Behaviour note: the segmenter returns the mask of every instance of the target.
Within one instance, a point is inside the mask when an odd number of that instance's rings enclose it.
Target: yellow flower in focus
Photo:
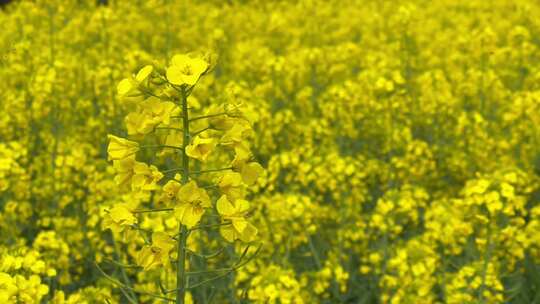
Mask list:
[[[215,147],[216,143],[214,139],[210,138],[203,138],[200,136],[196,136],[191,144],[186,147],[186,153],[189,157],[197,159],[204,162]]]
[[[145,190],[149,191],[154,190],[157,188],[157,182],[163,178],[163,174],[153,165],[148,166],[148,165],[142,162],[136,162],[133,168],[134,174],[132,178],[132,191]]]
[[[155,97],[151,96],[142,102],[138,111],[130,113],[125,117],[125,121],[127,129],[129,135],[145,135],[153,131],[158,125],[162,124],[166,126],[170,124],[170,117],[178,113],[179,108],[173,103],[169,101],[162,101]]]
[[[214,129],[218,130],[222,130],[222,131],[231,129],[234,125],[235,119],[227,115],[223,115],[223,113],[227,113],[225,110],[223,105],[211,105],[207,111],[205,115],[209,116],[208,122],[210,126]]]
[[[178,182],[175,180],[180,180],[181,178],[180,174],[176,174],[174,178],[174,180],[170,180],[163,186],[162,191],[163,189],[162,194],[160,198],[159,199],[160,202],[169,203],[175,200],[178,193],[182,185]]]
[[[177,219],[184,225],[190,228],[196,225],[200,220],[205,211],[205,208],[211,208],[211,203],[210,198],[205,190],[198,187],[195,181],[191,181],[179,188],[179,189],[175,196],[178,204],[174,209],[174,213]]]
[[[113,161],[113,166],[116,172],[115,181],[118,185],[125,185],[131,182],[131,189],[134,191],[149,191],[156,190],[157,186],[157,182],[163,178],[163,174],[155,166],[151,165],[150,166],[142,162],[135,161],[134,158],[127,158]]]
[[[234,146],[242,143],[247,136],[249,135],[252,130],[248,123],[238,120],[236,124],[221,137],[220,142],[225,145],[232,145]]]
[[[146,245],[139,251],[137,255],[136,260],[137,265],[141,266],[145,271],[151,269],[160,265],[169,266],[169,254],[171,250],[175,247],[175,242],[170,236],[163,232],[154,232],[152,235],[152,245]]]
[[[126,158],[122,159],[113,161],[113,166],[116,172],[116,177],[115,175],[114,179],[117,185],[124,185],[130,182],[132,177],[134,173],[133,168],[136,162],[134,158]]]
[[[243,144],[239,144],[234,147],[235,156],[231,163],[232,168],[233,167],[240,167],[251,159],[252,155],[252,154],[248,145]]]
[[[208,67],[208,63],[200,58],[192,58],[183,54],[173,56],[171,65],[166,72],[166,76],[169,82],[175,85],[193,85],[197,82],[201,75],[205,72]]]
[[[149,65],[144,66],[146,67],[141,68],[135,77],[136,81],[140,83],[147,79],[151,74],[153,70],[153,66]]]
[[[127,115],[124,120],[127,129],[128,135],[145,134],[149,133],[152,129],[151,125],[146,124],[145,116],[143,113],[137,112],[132,112]]]
[[[239,239],[244,242],[249,242],[253,240],[257,234],[257,228],[247,221],[245,217],[249,208],[249,202],[241,199],[237,200],[233,203],[229,201],[225,195],[223,195],[217,200],[216,207],[218,212],[224,220],[231,223],[231,225],[222,226],[220,230],[221,234],[227,241],[232,242],[237,239]]]
[[[123,97],[134,96],[137,91],[137,82],[130,78],[127,78],[120,81],[117,86],[117,92],[119,97]]]
[[[226,172],[221,178],[218,183],[220,189],[223,194],[227,195],[228,199],[233,200],[239,199],[245,197],[245,191],[243,183],[243,179],[241,174],[236,172]]]
[[[125,204],[116,204],[113,208],[109,210],[109,212],[103,221],[103,225],[105,229],[111,229],[114,233],[119,233],[123,231],[125,227],[128,227],[137,223],[137,219],[126,206]]]
[[[126,139],[114,136],[115,135],[108,135],[109,143],[107,151],[108,153],[108,160],[119,160],[124,159],[130,157],[134,158],[135,154],[139,149],[139,144],[136,142],[130,141]]]
[[[241,174],[243,182],[247,185],[249,186],[254,184],[257,180],[264,170],[264,169],[259,163],[255,162],[251,162],[247,163],[243,162],[243,163],[238,164],[235,166],[233,165],[234,169]]]

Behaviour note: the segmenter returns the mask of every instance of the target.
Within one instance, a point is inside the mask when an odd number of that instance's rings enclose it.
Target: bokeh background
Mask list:
[[[250,108],[254,132],[251,149],[266,171],[248,193],[262,250],[249,264],[207,285],[190,290],[189,302],[207,303],[540,303],[540,132],[540,6],[535,0],[403,0],[197,1],[193,0],[105,1],[13,1],[0,7],[0,296],[1,303],[129,303],[124,293],[95,267],[96,263],[114,278],[125,280],[140,290],[158,292],[159,269],[147,272],[110,263],[110,258],[132,264],[139,242],[116,236],[102,226],[108,208],[126,199],[126,191],[116,186],[111,163],[107,161],[107,134],[126,135],[124,119],[131,106],[117,97],[116,84],[148,64],[165,65],[175,53],[199,53],[215,61],[215,67],[193,91],[194,107],[204,109],[226,95]],[[194,237],[193,242],[205,253],[219,248],[216,235]],[[141,227],[163,229],[168,218],[153,216],[141,218]],[[137,294],[138,303],[168,303],[159,299]],[[193,258],[189,265],[200,270],[212,266]]]

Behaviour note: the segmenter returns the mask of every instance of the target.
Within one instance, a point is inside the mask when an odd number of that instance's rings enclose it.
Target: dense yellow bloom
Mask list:
[[[201,161],[206,161],[209,155],[216,146],[216,141],[212,138],[204,138],[200,136],[196,136],[191,144],[186,147],[186,154],[190,157],[197,159]]]
[[[242,176],[243,182],[247,185],[251,185],[255,183],[258,178],[264,170],[264,169],[259,163],[255,162],[250,162],[244,164],[238,168]]]
[[[155,166],[136,161],[132,158],[126,158],[113,161],[113,166],[117,174],[114,179],[118,185],[130,184],[133,191],[149,191],[158,189],[157,182],[163,178],[163,174]]]
[[[125,121],[129,136],[130,135],[135,135],[139,134],[144,135],[154,131],[159,125],[168,126],[170,123],[170,117],[174,115],[178,112],[178,107],[172,102],[166,101],[162,101],[155,97],[152,96],[141,102],[139,111],[130,113],[126,116]]]
[[[245,195],[245,188],[243,183],[242,174],[235,172],[226,172],[220,179],[218,185],[222,193],[226,194],[229,200],[234,200],[243,198]]]
[[[221,137],[220,142],[225,145],[237,145],[242,143],[245,139],[245,138],[251,134],[251,129],[249,125],[245,121],[241,120],[237,120],[230,130],[226,131],[224,135]]]
[[[137,222],[136,217],[132,214],[127,205],[123,204],[116,204],[113,208],[109,210],[108,215],[104,220],[103,224],[104,228],[112,229],[111,230],[116,233],[119,233],[127,227],[129,227]]]
[[[144,270],[148,270],[162,265],[166,267],[170,264],[169,258],[169,254],[171,250],[175,247],[175,243],[170,236],[163,232],[156,232],[152,234],[152,244],[144,246],[138,253],[136,259],[137,265],[141,266]]]
[[[158,170],[155,166],[151,165],[150,166],[146,164],[141,162],[136,162],[133,168],[134,174],[132,178],[132,190],[134,191],[143,190],[148,191],[157,189],[157,182],[163,178],[163,174],[160,172]]]
[[[113,166],[116,172],[116,176],[114,178],[115,182],[119,185],[123,185],[131,182],[131,180],[134,174],[134,167],[137,162],[131,157],[113,161]]]
[[[208,67],[208,63],[200,58],[192,58],[187,55],[180,54],[182,55],[175,55],[172,59],[171,66],[167,68],[166,76],[169,82],[175,85],[193,85],[197,82],[201,75],[205,72]]]
[[[182,186],[178,181],[181,177],[180,174],[176,174],[173,180],[169,180],[162,188],[162,194],[158,200],[165,203],[169,203],[174,202],[177,200],[177,195],[179,191]]]
[[[39,302],[44,296],[48,294],[49,290],[48,286],[41,283],[39,276],[33,275],[27,278],[20,275],[16,275],[12,277],[5,273],[0,272],[0,300],[4,303],[15,303],[19,302],[30,303]]]
[[[220,228],[221,235],[229,242],[239,239],[245,242],[249,242],[253,240],[257,233],[257,228],[246,220],[247,213],[250,207],[248,201],[241,199],[239,199],[231,203],[224,194],[218,200],[216,204],[216,208],[218,212],[229,225],[225,225]]]
[[[538,285],[534,279],[540,263],[540,45],[538,39],[540,3],[532,0],[452,0],[432,1],[328,0],[233,1],[225,6],[221,1],[11,1],[0,9],[0,102],[5,110],[0,117],[0,303],[50,303],[63,304],[175,302],[182,278],[186,278],[186,301],[271,303],[530,303],[537,297]],[[186,274],[177,277],[183,261]]]
[[[171,201],[175,204],[174,211],[175,216],[180,223],[190,228],[196,225],[200,220],[206,209],[211,207],[211,203],[210,198],[204,189],[198,187],[196,181],[191,181],[184,185],[182,185],[174,180],[170,180],[163,188],[164,194],[163,199],[167,201]]]

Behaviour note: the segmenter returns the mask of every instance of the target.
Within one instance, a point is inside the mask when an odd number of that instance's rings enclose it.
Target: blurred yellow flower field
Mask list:
[[[78,304],[91,303],[259,303],[263,304],[354,303],[424,304],[435,303],[540,303],[540,131],[540,3],[533,0],[443,0],[439,1],[325,0],[218,0],[78,1],[14,0],[0,6],[0,102],[3,110],[0,120],[0,303]]]

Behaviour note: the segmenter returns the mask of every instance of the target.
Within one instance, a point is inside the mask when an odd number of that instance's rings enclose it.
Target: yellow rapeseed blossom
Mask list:
[[[160,266],[166,266],[166,267],[170,264],[170,260],[169,255],[171,251],[175,246],[175,244],[171,238],[166,233],[160,232],[156,232],[152,234],[152,241],[151,245],[147,245],[142,248],[138,253],[136,259],[137,265],[142,266],[144,270],[148,270]]]
[[[225,195],[222,195],[215,204],[218,212],[226,223],[231,225],[225,225],[220,228],[221,235],[229,242],[239,239],[245,242],[249,242],[253,240],[257,233],[257,229],[252,224],[247,221],[246,216],[250,208],[248,200],[239,199],[233,202],[229,201]]]
[[[175,194],[176,204],[174,211],[175,217],[183,224],[190,228],[196,225],[200,220],[206,209],[211,207],[210,198],[205,190],[198,187],[195,181],[191,181],[188,183],[181,186]]]
[[[189,157],[197,159],[201,161],[206,161],[209,155],[216,146],[216,141],[212,138],[204,138],[200,136],[196,136],[191,144],[186,147],[186,153]]]
[[[116,204],[113,208],[109,210],[108,215],[104,220],[104,228],[108,228],[117,233],[121,232],[121,231],[137,222],[136,218],[131,212],[126,205],[122,204]]]
[[[187,55],[180,54],[173,57],[171,61],[171,66],[167,68],[167,78],[169,82],[175,85],[193,85],[197,82],[200,77],[206,70],[208,66],[207,62],[200,58],[192,58]]]
[[[108,157],[109,160],[121,160],[127,158],[134,158],[138,150],[139,152],[139,144],[136,142],[130,141],[126,139],[114,136],[115,135],[108,135],[109,143],[107,150],[109,156]]]

